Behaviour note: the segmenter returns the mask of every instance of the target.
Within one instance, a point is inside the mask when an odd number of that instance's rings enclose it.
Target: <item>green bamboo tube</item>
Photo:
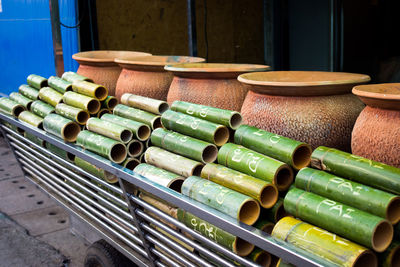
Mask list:
[[[254,224],[258,219],[260,212],[260,207],[257,201],[250,197],[210,181],[196,176],[191,176],[186,178],[182,186],[182,194],[183,194],[197,201],[209,206],[238,220],[249,225]]]
[[[24,111],[19,114],[18,119],[27,123],[31,125],[40,129],[43,129],[43,118],[32,113],[28,111]]]
[[[72,82],[72,90],[77,93],[78,93],[94,98],[99,99],[97,100],[102,101],[106,99],[108,95],[108,89],[101,85],[96,84],[91,82],[76,80]]]
[[[336,149],[320,146],[312,152],[311,163],[313,167],[330,172],[341,177],[347,178],[363,184],[367,185],[393,193],[400,194],[400,169],[381,163],[344,152]]]
[[[242,121],[242,117],[240,113],[235,111],[228,110],[207,106],[197,104],[181,101],[174,101],[171,106],[171,110],[183,113],[215,123],[224,125],[230,128],[235,130],[241,125]]]
[[[32,99],[28,98],[23,95],[19,93],[14,92],[9,95],[9,98],[17,103],[22,105],[28,110],[30,110],[31,105],[33,101]]]
[[[127,151],[126,146],[122,143],[107,137],[85,130],[79,133],[76,140],[76,144],[81,146],[90,151],[109,159],[111,161],[117,163],[122,163],[127,156]]]
[[[162,124],[165,128],[202,140],[212,143],[218,146],[222,146],[228,141],[229,137],[229,130],[225,126],[213,123],[208,121],[170,110],[166,110],[161,117]]]
[[[62,76],[62,80],[63,79],[67,81],[72,83],[73,82],[77,80],[82,81],[94,82],[90,78],[80,75],[74,72],[68,71],[70,72],[64,72]]]
[[[254,227],[261,230],[262,231],[266,233],[271,234],[275,224],[273,222],[269,221],[262,217],[262,212],[259,218],[253,226]]]
[[[292,216],[284,210],[284,202],[283,198],[279,198],[278,200],[273,207],[269,209],[265,209],[261,211],[261,213],[260,217],[265,218],[265,219],[274,223],[278,222],[281,218],[288,216]]]
[[[158,167],[178,174],[184,177],[194,176],[200,176],[202,169],[204,165],[201,163],[173,153],[158,147],[153,146],[148,148],[145,152],[144,156],[146,163],[153,165]]]
[[[73,142],[77,139],[77,135],[80,133],[80,129],[79,125],[72,121],[60,115],[56,114],[49,114],[44,118],[43,123],[43,127],[45,131],[57,136],[68,142]]]
[[[107,96],[107,98],[101,103],[102,107],[108,109],[112,111],[115,107],[115,106],[119,104],[118,99],[116,97],[112,96]]]
[[[207,163],[214,162],[217,157],[218,150],[216,146],[210,143],[187,136],[171,131],[166,130],[161,128],[158,128],[152,132],[151,137],[151,143],[155,146],[157,146],[167,150],[203,163]]]
[[[126,158],[124,162],[121,165],[128,169],[133,170],[134,170],[134,168],[140,164],[140,161],[138,159],[129,157],[127,158]]]
[[[342,203],[386,219],[394,224],[400,221],[400,197],[393,194],[342,178],[322,171],[309,168],[303,168],[297,173],[295,184],[297,188],[325,197],[335,201],[339,201]]]
[[[145,146],[147,148],[149,147],[152,146],[150,137],[147,141],[146,139]]]
[[[146,163],[145,159],[144,154],[142,154],[138,157],[137,157],[140,162],[142,163]]]
[[[218,153],[218,163],[241,172],[272,183],[281,191],[285,191],[293,182],[293,171],[287,164],[251,150],[239,145],[231,143],[227,143],[221,147]]]
[[[258,248],[255,248],[250,254],[248,257],[249,257],[249,259],[263,267],[269,267],[271,263],[271,254],[265,251]]]
[[[117,104],[113,110],[113,114],[122,117],[136,121],[144,123],[151,127],[152,130],[162,127],[161,120],[161,116],[157,115],[138,109],[132,108],[121,104]]]
[[[235,131],[234,139],[235,143],[256,151],[260,153],[276,159],[288,164],[297,170],[307,166],[310,164],[310,158],[312,151],[311,146],[305,143],[294,140],[247,125],[242,125]]]
[[[102,120],[114,123],[124,127],[130,130],[131,130],[134,135],[134,138],[138,139],[140,141],[145,141],[149,139],[151,132],[151,131],[150,127],[146,124],[129,119],[118,116],[111,114],[104,114],[101,118]]]
[[[108,137],[115,140],[125,143],[125,144],[132,140],[132,132],[128,129],[124,127],[114,123],[99,119],[100,118],[91,118],[87,120],[86,126],[88,130]]]
[[[284,261],[280,258],[277,263],[276,266],[277,267],[295,267],[295,266],[291,264]]]
[[[329,199],[322,197],[318,195],[295,188],[293,188],[286,195],[284,201],[285,210],[294,216],[320,227],[349,239],[362,245],[372,248],[378,252],[384,251],[391,243],[393,235],[393,227],[389,222],[379,217]]]
[[[2,97],[1,99],[0,97],[0,111],[1,111],[6,114],[16,117],[18,117],[20,113],[26,110],[24,106],[6,97]]]
[[[201,177],[209,180],[213,182],[221,185],[256,199],[263,208],[271,208],[275,204],[278,199],[278,191],[276,187],[272,184],[268,182],[239,172],[228,168],[224,166],[212,163],[207,163],[203,168],[201,172]]]
[[[377,266],[377,259],[374,253],[366,248],[336,235],[325,230],[291,217],[285,217],[276,224],[272,233],[273,237],[283,240],[293,245],[310,253],[318,256],[339,266],[356,267]]]
[[[137,140],[133,139],[126,145],[127,147],[128,155],[131,157],[138,157],[142,154],[144,150],[144,146],[143,143]]]
[[[396,267],[400,266],[400,242],[398,241],[393,241],[387,250],[386,250],[382,253],[378,254],[379,266],[384,267]]]
[[[45,141],[30,133],[26,132],[24,132],[24,137],[36,144],[42,147],[45,147],[46,142]]]
[[[85,110],[75,107],[65,104],[61,103],[57,105],[56,105],[55,109],[56,113],[74,121],[81,125],[85,125],[90,116],[88,112]]]
[[[31,105],[31,111],[37,115],[43,118],[50,114],[55,112],[55,108],[52,106],[40,100],[35,100]]]
[[[48,78],[48,86],[56,90],[62,94],[63,94],[68,91],[72,91],[72,83],[56,76],[52,76]]]
[[[24,130],[18,127],[17,127],[14,125],[2,120],[0,120],[1,123],[15,132],[22,135],[26,132]],[[1,112],[1,108],[0,110]]]
[[[140,198],[144,201],[153,206],[172,217],[176,219],[178,219],[177,213],[178,211],[178,209],[168,204],[164,201],[163,200],[156,197],[147,193],[140,192],[139,197]]]
[[[126,93],[121,96],[121,103],[128,106],[147,111],[151,113],[157,114],[161,114],[169,109],[169,106],[167,102],[151,98],[141,96],[127,93]]]
[[[64,103],[65,103],[72,106],[83,109],[87,111],[91,114],[97,114],[100,109],[100,103],[97,99],[93,98],[74,92],[68,92],[64,93],[63,98]]]
[[[57,91],[49,87],[43,87],[39,92],[39,98],[43,101],[55,107],[55,106],[63,101],[63,95],[61,94]]]
[[[100,109],[96,116],[97,118],[101,118],[104,114],[112,114],[112,111],[108,109],[104,108]]]
[[[75,157],[74,162],[77,166],[86,171],[89,173],[93,174],[93,175],[102,179],[108,182],[109,183],[116,183],[118,182],[118,178],[115,175],[108,172],[103,169],[96,166],[78,157]]]
[[[19,93],[20,93],[26,97],[31,99],[33,100],[37,100],[39,97],[39,90],[36,89],[28,85],[24,84],[19,87]]]
[[[27,83],[32,87],[38,89],[40,89],[44,87],[48,86],[47,79],[41,76],[34,74],[30,74],[27,78]]]
[[[184,178],[178,175],[173,173],[151,165],[144,163],[142,163],[135,167],[134,172],[138,173],[139,174],[156,183],[181,193],[181,189],[184,179]]]
[[[76,158],[75,155],[72,154],[50,143],[46,142],[45,145],[46,148],[50,151],[62,158],[70,162],[74,162],[75,158]]]

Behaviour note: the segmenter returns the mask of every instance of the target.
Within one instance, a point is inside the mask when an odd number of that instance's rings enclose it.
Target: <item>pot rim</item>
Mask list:
[[[72,58],[77,61],[81,64],[90,63],[109,63],[117,65],[115,62],[115,58],[125,54],[127,55],[134,56],[148,56],[152,55],[150,53],[134,51],[109,50],[92,50],[94,51],[89,51],[79,52],[72,55]]]
[[[145,56],[138,56],[116,57],[115,62],[120,65],[127,65],[158,66],[163,67],[167,65],[171,65],[180,64],[184,62],[205,62],[205,59],[200,57],[183,56],[165,55],[149,55]]]
[[[360,85],[356,86],[352,89],[352,93],[360,98],[366,105],[380,108],[389,109],[400,110],[400,83],[381,83],[383,84],[378,84]]]
[[[208,73],[206,72],[215,73],[242,73],[258,71],[265,71],[270,70],[271,67],[267,65],[253,64],[226,63],[179,63],[181,64],[166,65],[164,69],[168,71],[180,73]]]

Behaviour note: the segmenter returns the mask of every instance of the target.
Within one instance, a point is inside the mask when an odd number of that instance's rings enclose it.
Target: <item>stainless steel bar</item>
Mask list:
[[[172,261],[171,259],[160,252],[154,248],[153,249],[152,247],[151,252],[154,254],[158,257],[160,258],[169,264],[169,266],[177,266],[176,262]]]

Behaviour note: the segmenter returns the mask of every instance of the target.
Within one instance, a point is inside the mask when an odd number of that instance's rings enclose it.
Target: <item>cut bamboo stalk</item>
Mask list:
[[[86,126],[88,130],[108,137],[115,140],[125,143],[125,144],[131,141],[133,136],[132,132],[128,129],[124,127],[117,124],[96,118],[92,117],[93,118],[88,119],[86,125]]]
[[[265,267],[269,267],[271,264],[271,254],[265,251],[258,248],[256,248],[250,253],[249,257],[250,259],[261,266]]]
[[[140,198],[144,201],[160,210],[165,213],[176,219],[178,219],[177,213],[178,211],[179,210],[175,207],[173,207],[161,199],[147,193],[140,192],[139,197]]]
[[[18,119],[27,123],[31,125],[40,129],[43,129],[43,118],[32,113],[28,111],[24,111],[19,114]]]
[[[383,253],[378,254],[379,266],[384,267],[396,267],[400,266],[400,242],[395,240],[392,243]]]
[[[276,267],[296,267],[296,266],[291,264],[284,261],[280,258],[279,259],[277,263],[276,262]]]
[[[38,89],[40,89],[44,87],[48,86],[47,81],[47,79],[41,76],[34,74],[30,74],[27,78],[27,83],[32,87]]]
[[[132,140],[127,144],[127,148],[128,154],[130,157],[138,157],[142,154],[144,150],[144,146],[143,143],[137,140]]]
[[[16,117],[18,117],[20,113],[26,110],[24,106],[6,97],[2,97],[1,99],[0,97],[0,111],[1,111],[6,114]]]
[[[82,109],[65,104],[61,103],[55,107],[55,109],[56,113],[74,121],[81,125],[85,125],[90,116],[88,112]]]
[[[112,114],[112,111],[108,109],[104,108],[100,109],[96,116],[97,118],[101,118],[104,114]]]
[[[109,183],[116,183],[118,182],[118,178],[115,175],[108,172],[103,169],[96,166],[78,157],[75,157],[74,161],[77,166],[90,173],[97,177],[98,177],[108,182]]]
[[[79,81],[83,81],[94,82],[90,78],[80,75],[74,72],[68,71],[70,72],[64,72],[62,76],[62,80],[63,79],[67,81],[72,83],[73,82],[77,80]]]
[[[50,87],[56,90],[60,93],[63,94],[68,91],[72,91],[72,83],[65,80],[56,76],[51,76],[50,78],[49,76],[48,83],[49,87]]]
[[[106,87],[90,82],[78,80],[76,80],[72,82],[72,90],[77,93],[78,93],[94,98],[99,99],[97,100],[102,101],[106,99],[108,95],[108,90]]]
[[[278,221],[284,217],[291,216],[290,214],[285,211],[284,207],[283,203],[284,204],[283,198],[279,198],[277,202],[275,204],[271,209],[265,209],[261,211],[261,213],[260,217],[265,218],[265,219],[274,223],[278,222]]]
[[[75,155],[72,154],[50,143],[46,142],[45,145],[46,148],[50,151],[62,158],[70,162],[74,162],[75,157],[76,159]]]
[[[154,131],[154,129],[162,127],[161,120],[161,116],[157,115],[138,109],[126,106],[127,105],[117,104],[113,110],[113,114],[122,117],[136,121],[144,123],[151,127]]]
[[[68,92],[64,93],[63,98],[64,103],[65,103],[72,106],[86,110],[91,114],[97,114],[100,109],[100,103],[97,99],[93,98],[74,92],[69,91],[71,92]]]
[[[40,89],[39,94],[39,98],[43,101],[53,106],[54,107],[63,101],[63,95],[61,94],[57,91],[49,87],[44,87]]]
[[[269,221],[262,217],[262,212],[259,218],[255,224],[252,226],[260,230],[266,233],[271,234],[275,224],[274,223]]]
[[[169,106],[167,102],[151,98],[141,96],[127,93],[126,93],[121,96],[121,103],[125,105],[150,112],[156,114],[161,114],[169,109]]]
[[[24,130],[14,125],[2,120],[0,120],[1,123],[15,132],[22,135],[26,132]],[[0,110],[1,112],[1,107]]]
[[[32,99],[28,98],[23,95],[19,93],[14,92],[9,95],[9,98],[17,103],[22,105],[28,110],[30,110],[31,105],[33,101]]]
[[[55,108],[52,106],[40,100],[35,100],[31,105],[31,112],[43,118],[50,114],[55,112]]]
[[[36,89],[28,85],[24,84],[19,87],[19,92],[23,95],[33,100],[37,100],[39,97],[39,90]]]
[[[130,170],[134,170],[136,166],[137,166],[141,163],[140,162],[138,159],[129,157],[127,158],[126,158],[124,162],[121,165],[126,168]]]
[[[111,114],[104,114],[101,118],[102,120],[111,122],[127,128],[133,132],[134,136],[134,138],[138,139],[140,141],[145,141],[149,139],[151,132],[151,131],[150,127],[146,124],[129,119],[118,116]]]
[[[24,137],[38,145],[42,147],[45,147],[46,142],[45,141],[30,133],[26,132],[24,132]]]
[[[115,107],[117,104],[118,106],[118,99],[116,97],[112,96],[107,96],[107,97],[104,101],[103,100],[101,104],[103,108],[106,108],[112,111]]]
[[[79,125],[72,121],[60,115],[56,114],[49,114],[44,118],[43,123],[43,127],[45,131],[50,133],[63,139],[64,141],[69,142],[75,142],[79,133],[80,133],[80,129]]]
[[[146,163],[144,155],[144,153],[142,154],[138,157],[137,157],[140,162],[142,163]]]

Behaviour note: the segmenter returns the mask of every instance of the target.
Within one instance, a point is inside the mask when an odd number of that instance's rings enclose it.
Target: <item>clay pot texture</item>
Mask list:
[[[82,75],[91,79],[97,84],[105,86],[108,90],[110,95],[115,95],[115,91],[116,83],[121,72],[121,67],[117,63],[113,62],[116,57],[127,56],[146,56],[151,54],[142,52],[126,51],[113,51],[99,50],[97,51],[90,51],[77,53],[72,56],[80,65],[77,71],[78,74]]]
[[[258,71],[268,71],[270,67],[265,65],[243,64],[204,63],[188,63],[171,66],[166,66],[165,69],[172,72],[174,77],[169,90],[167,101],[170,105],[176,100],[185,101],[229,110],[240,111],[243,102],[248,91],[246,87],[237,81],[237,76],[244,73]]]
[[[122,71],[118,79],[116,87],[116,96],[119,100],[123,93],[130,93],[166,101],[170,84],[171,84],[173,78],[173,74],[164,70],[165,65],[172,65],[187,62],[204,62],[205,59],[196,57],[176,56],[145,56],[143,57],[120,57],[115,59],[115,62],[119,64],[122,67]]]
[[[369,75],[345,73],[306,71],[275,71],[244,74],[238,77],[239,81],[249,86],[250,90],[243,104],[241,111],[244,123],[309,144],[314,148],[322,145],[350,152],[351,134],[355,122],[364,105],[360,100],[350,93],[352,86],[370,81]]]
[[[357,86],[353,88],[353,93],[356,95],[367,105],[358,117],[353,130],[351,143],[352,153],[369,159],[377,161],[400,168],[400,83],[392,83],[390,84],[376,84]]]

